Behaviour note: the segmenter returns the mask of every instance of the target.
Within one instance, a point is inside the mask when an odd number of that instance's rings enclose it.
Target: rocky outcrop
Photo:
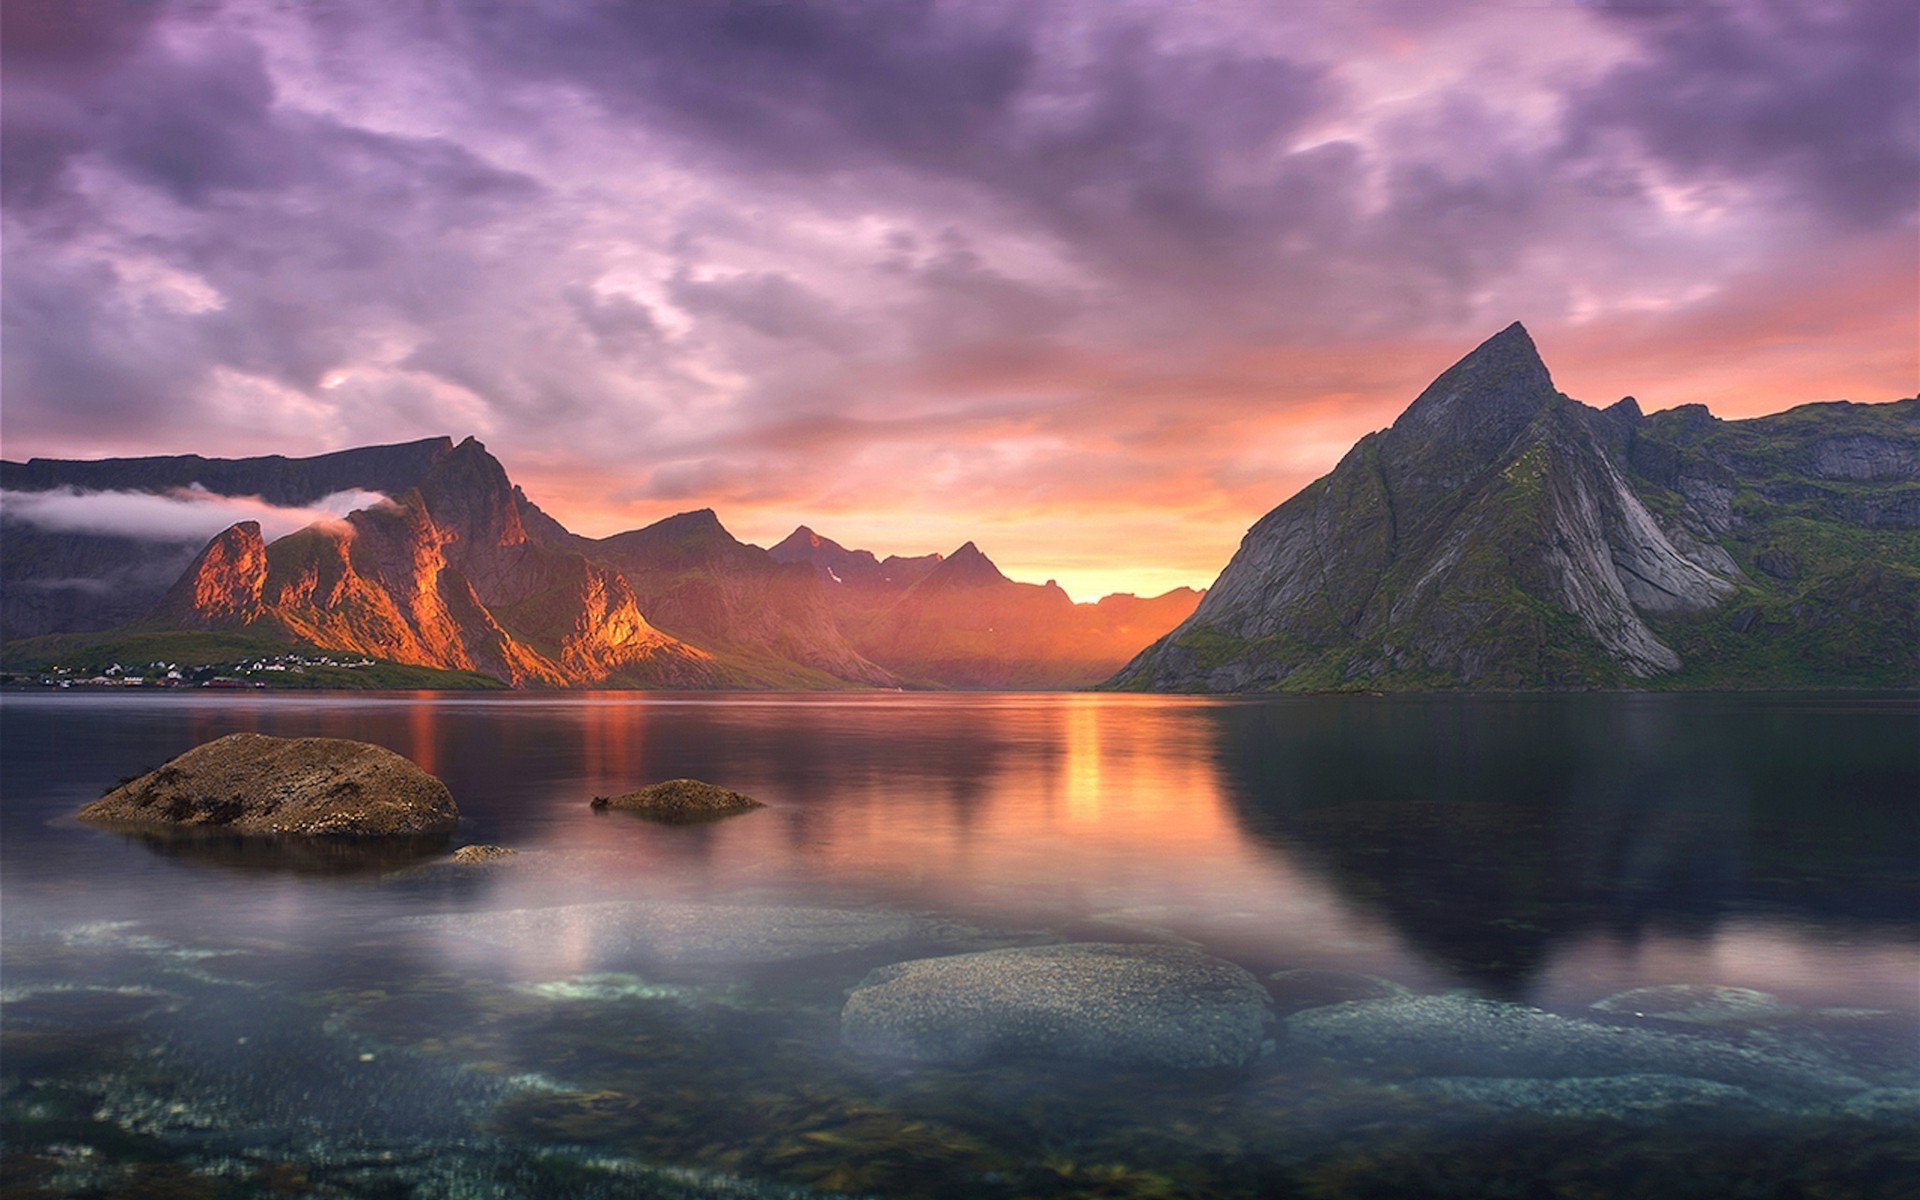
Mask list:
[[[1815,476],[1882,482],[1906,477],[1909,450],[1920,445],[1920,415],[1906,406],[1819,405],[1749,422],[1720,422],[1699,406],[1646,416],[1631,398],[1598,412],[1558,393],[1527,332],[1515,323],[1435,379],[1388,430],[1363,438],[1333,470],[1257,522],[1194,614],[1115,675],[1111,686],[1136,689],[1223,691],[1457,687],[1522,688],[1640,686],[1688,666],[1683,648],[1726,657],[1729,647],[1716,630],[1736,594],[1755,590],[1755,572],[1779,579],[1791,552],[1751,545],[1770,504],[1795,503],[1810,514],[1880,529],[1902,520],[1901,492],[1839,493]],[[1910,684],[1920,652],[1879,663],[1888,682]],[[1821,654],[1796,646],[1794,670],[1820,670]]]
[[[1254,978],[1237,966],[1182,946],[1087,943],[990,951],[905,962],[873,971],[849,996],[842,1013],[842,1037],[857,1050],[877,1056],[935,1063],[968,1063],[1017,1055],[1186,1068],[1245,1066],[1263,1052],[1271,1013],[1267,995]]]
[[[590,802],[593,809],[629,812],[665,823],[686,823],[704,821],[765,807],[761,802],[743,794],[720,786],[692,779],[675,779],[651,785],[613,797],[596,797]]]
[[[80,810],[82,820],[118,826],[215,831],[249,836],[410,837],[451,832],[459,815],[445,784],[396,753],[368,743],[328,738],[287,739],[238,732],[194,748],[153,771],[118,786]]]
[[[268,563],[261,527],[256,521],[238,522],[208,543],[168,592],[155,611],[160,620],[175,627],[200,629],[248,625],[262,617],[262,595],[267,581]]]

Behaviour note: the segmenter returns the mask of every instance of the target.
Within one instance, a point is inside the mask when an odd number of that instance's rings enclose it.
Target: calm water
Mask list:
[[[1920,700],[1855,697],[1309,698],[1268,702],[1103,696],[557,697],[94,695],[11,694],[0,703],[0,900],[4,900],[4,1115],[11,1195],[741,1196],[828,1193],[972,1196],[1920,1196]],[[1146,1071],[1019,1060],[945,1069],[872,1061],[841,1045],[839,1005],[871,968],[915,957],[1063,941],[1193,943],[1249,969],[1275,996],[1274,1049],[1246,1070]],[[495,868],[210,842],[155,843],[90,829],[65,818],[116,780],[233,730],[364,738],[397,750],[448,781],[465,819],[452,845],[492,841],[524,852]],[[715,824],[674,828],[588,811],[589,798],[680,775],[723,782],[772,806]],[[1479,1029],[1471,1015],[1530,1014],[1522,1038]],[[795,929],[793,912],[832,909],[839,933]],[[602,903],[530,924],[490,913]],[[1695,988],[1591,1007],[1631,988]]]

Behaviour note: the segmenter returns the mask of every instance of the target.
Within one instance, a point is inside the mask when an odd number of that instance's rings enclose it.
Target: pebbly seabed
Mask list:
[[[1920,718],[1908,701],[1612,708],[1602,702],[1481,708],[1477,741],[1443,711],[1399,702],[1265,705],[1077,697],[936,697],[902,710],[858,701],[481,702],[407,698],[166,705],[61,696],[6,710],[0,852],[6,970],[0,997],[0,1099],[9,1177],[24,1195],[655,1196],[1470,1196],[1658,1184],[1663,1196],[1709,1196],[1791,1180],[1830,1196],[1896,1197],[1911,1182],[1920,1105],[1913,844],[1900,841],[1898,785],[1920,778],[1901,738]],[[447,779],[465,819],[453,844],[494,843],[519,853],[446,867],[448,845],[404,865],[223,856],[77,826],[60,818],[121,774],[236,727],[380,741]],[[583,800],[658,778],[723,774],[769,807],[716,825],[597,820]],[[92,739],[132,761],[86,762],[62,749]],[[1850,783],[1851,816],[1815,802]],[[858,1012],[883,1012],[888,1038],[868,1038]],[[1113,965],[1136,957],[1156,968],[1145,980]]]

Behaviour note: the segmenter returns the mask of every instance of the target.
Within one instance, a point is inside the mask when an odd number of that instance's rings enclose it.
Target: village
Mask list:
[[[286,681],[286,675],[304,675],[311,669],[361,669],[376,666],[375,661],[366,657],[340,658],[325,654],[291,653],[250,658],[219,664],[184,664],[164,660],[140,664],[107,663],[74,666],[52,665],[44,669],[12,676],[5,682],[55,688],[157,688],[264,689]]]

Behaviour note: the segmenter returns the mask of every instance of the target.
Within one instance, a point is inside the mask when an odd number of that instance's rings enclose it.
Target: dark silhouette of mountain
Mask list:
[[[1559,394],[1525,329],[1513,324],[1439,376],[1386,431],[1363,438],[1333,470],[1257,522],[1194,614],[1121,670],[1111,685],[1131,689],[1239,691],[1259,690],[1851,685],[1913,687],[1920,673],[1920,403],[1813,405],[1753,421],[1718,422],[1699,407],[1644,416],[1631,398],[1600,412]]]
[[[10,491],[43,491],[65,486],[88,491],[125,490],[155,492],[196,487],[224,496],[257,496],[277,506],[304,506],[330,494],[353,489],[396,495],[417,484],[455,445],[447,436],[405,443],[362,447],[302,458],[273,455],[234,459],[207,458],[197,455],[71,460],[34,458],[24,463],[0,462],[0,485]]]

